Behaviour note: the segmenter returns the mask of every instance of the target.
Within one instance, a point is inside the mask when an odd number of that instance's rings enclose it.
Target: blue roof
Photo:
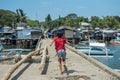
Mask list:
[[[17,32],[18,36],[17,34],[18,39],[31,39],[31,32],[36,31],[42,32],[40,30],[28,29],[24,29]]]

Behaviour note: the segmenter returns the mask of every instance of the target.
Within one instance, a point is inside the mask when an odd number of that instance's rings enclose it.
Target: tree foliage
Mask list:
[[[4,10],[0,9],[0,27],[8,26],[12,26],[12,25],[14,22],[15,17],[15,13],[11,11],[8,10]]]
[[[16,24],[22,22],[27,24],[32,27],[40,26],[39,25],[39,21],[37,20],[33,20],[27,19],[26,15],[22,9],[17,9],[16,12],[14,12],[7,10],[0,9],[0,27],[9,26],[14,28],[18,25]]]
[[[88,18],[81,16],[76,15],[78,14],[72,13],[71,13],[64,17],[58,16],[58,18],[54,20],[52,20],[51,16],[49,13],[46,17],[44,22],[40,22],[37,20],[33,20],[27,19],[26,15],[22,9],[17,9],[16,12],[13,12],[8,10],[4,10],[0,9],[0,26],[6,26],[4,25],[11,26],[12,28],[13,24],[15,27],[17,23],[22,22],[26,23],[30,26],[32,27],[41,26],[45,29],[49,29],[58,28],[60,26],[65,26],[76,27],[80,27],[80,23],[83,22],[87,22],[91,24],[91,27],[108,28],[120,28],[120,16],[104,16],[100,17],[96,16],[91,16],[88,20]]]
[[[53,26],[52,21],[50,14],[48,14],[48,15],[45,19],[45,28],[51,29],[53,27],[52,24]]]
[[[32,20],[28,19],[27,22],[27,24],[31,27],[39,27],[40,25],[39,26],[39,21],[37,20]]]
[[[22,22],[26,23],[27,19],[26,21],[26,15],[22,9],[17,9],[16,12],[16,16],[17,22]]]

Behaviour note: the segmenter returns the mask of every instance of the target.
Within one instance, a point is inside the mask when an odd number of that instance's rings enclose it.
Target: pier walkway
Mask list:
[[[10,79],[11,80],[120,80],[120,74],[117,72],[116,72],[110,68],[95,60],[88,56],[81,53],[77,52],[74,48],[67,46],[66,53],[67,51],[67,57],[66,62],[67,62],[66,64],[68,68],[68,71],[63,73],[63,75],[61,75],[59,69],[58,64],[57,57],[55,57],[56,52],[54,48],[54,45],[50,46],[49,46],[52,40],[50,39],[43,39],[42,42],[41,47],[47,46],[48,50],[48,54],[50,57],[49,61],[47,62],[46,63],[45,67],[44,72],[40,73],[39,68],[40,64],[38,63],[25,63],[20,66],[12,75]],[[9,68],[13,67],[13,65],[6,65],[0,64],[0,78],[6,73]]]

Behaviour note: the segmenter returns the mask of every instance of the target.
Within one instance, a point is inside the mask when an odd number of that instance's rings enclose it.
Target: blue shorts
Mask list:
[[[62,58],[65,59],[66,57],[66,51],[62,49],[63,50],[60,50],[57,52],[58,58]]]

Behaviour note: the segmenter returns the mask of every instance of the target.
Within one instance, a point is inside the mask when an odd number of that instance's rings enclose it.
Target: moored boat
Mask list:
[[[80,46],[76,49],[79,49],[77,50],[84,53],[90,56],[112,56],[114,54],[110,53],[109,54],[109,49],[107,49],[107,46],[106,48],[105,43],[91,42],[90,41],[89,45],[85,46],[84,44],[84,46]]]

